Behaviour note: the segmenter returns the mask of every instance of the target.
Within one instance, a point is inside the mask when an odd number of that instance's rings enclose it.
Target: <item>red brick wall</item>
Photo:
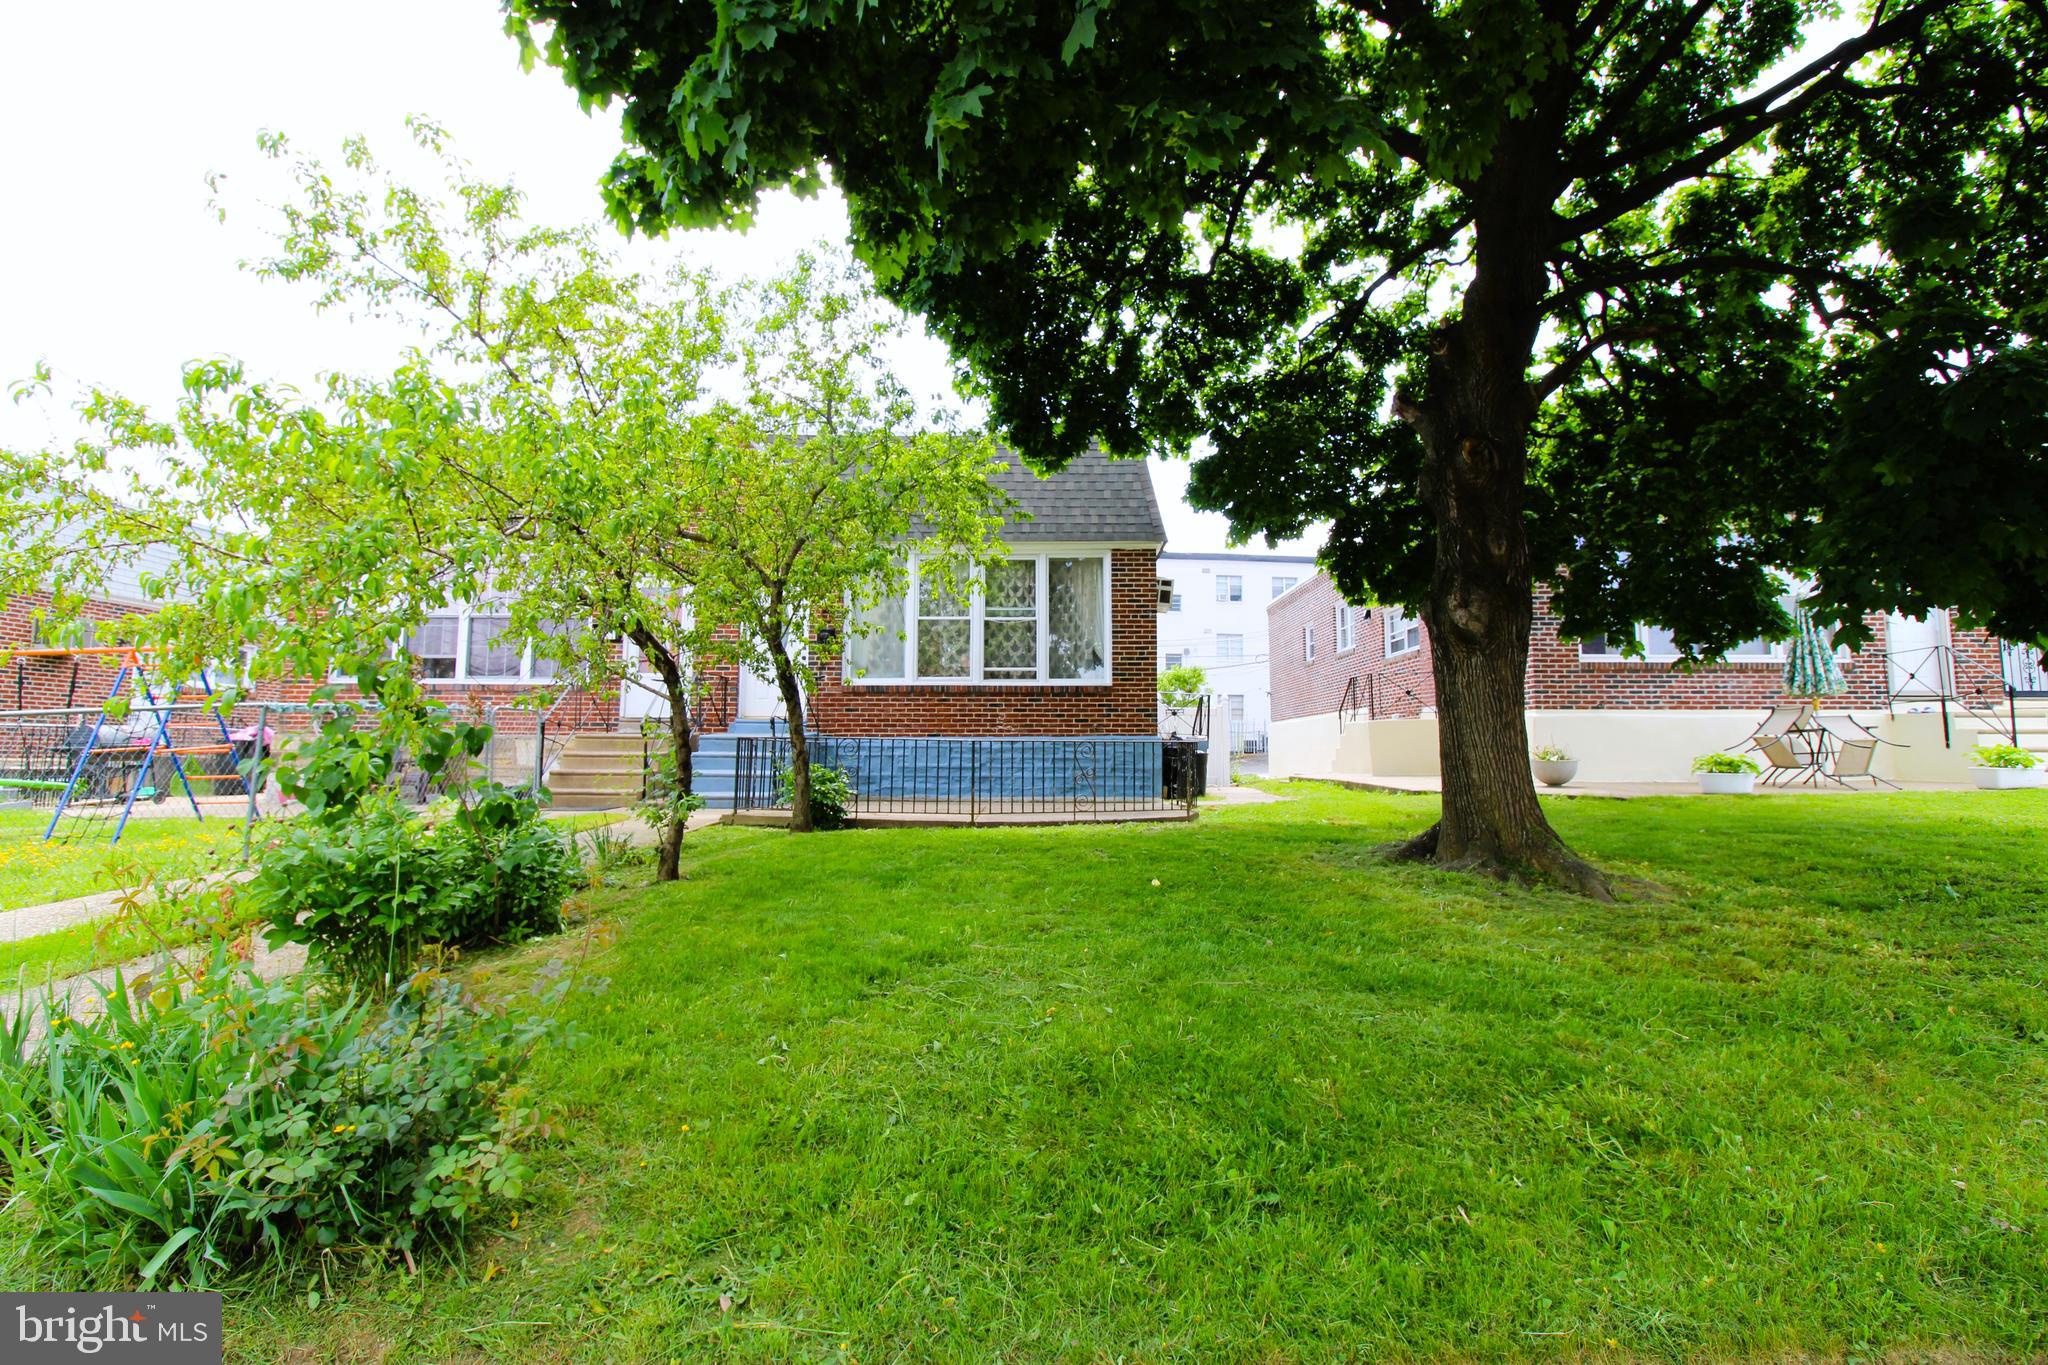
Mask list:
[[[1319,575],[1270,606],[1272,715],[1276,721],[1336,711],[1352,678],[1358,678],[1357,704],[1362,715],[1410,717],[1435,700],[1426,634],[1422,652],[1386,661],[1382,612],[1360,613],[1356,650],[1336,655],[1333,611],[1340,599],[1327,577]],[[1549,588],[1539,586],[1530,648],[1527,705],[1534,710],[1651,709],[1685,710],[1756,709],[1782,699],[1783,661],[1733,662],[1687,671],[1668,661],[1580,658],[1577,642],[1562,639],[1558,619],[1548,611]],[[1841,663],[1850,691],[1836,704],[1845,708],[1882,709],[1887,705],[1889,686],[1885,617],[1872,614],[1870,644]],[[1998,640],[1982,630],[1954,628],[1958,690],[1971,692],[1973,679],[1996,689],[2001,664]],[[1317,659],[1304,663],[1300,629],[1310,621],[1317,629]]]
[[[1428,637],[1419,650],[1387,658],[1385,609],[1356,608],[1353,649],[1338,653],[1335,612],[1342,600],[1327,576],[1319,574],[1274,601],[1268,609],[1272,720],[1278,721],[1336,711],[1356,679],[1353,697],[1360,716],[1413,717],[1436,702]],[[1303,659],[1303,627],[1315,626],[1316,656],[1312,662]]]
[[[811,729],[831,736],[1014,735],[1151,735],[1157,732],[1157,553],[1148,549],[1119,549],[1111,552],[1112,679],[1107,685],[1058,687],[1026,684],[1010,686],[845,685],[837,653],[819,653],[816,693],[808,702]]]
[[[1646,710],[1751,710],[1782,700],[1783,661],[1778,659],[1725,663],[1686,671],[1673,662],[1635,659],[1582,660],[1577,642],[1561,638],[1559,621],[1549,610],[1550,588],[1541,584],[1536,591],[1528,673],[1527,706],[1540,710],[1605,709]],[[1841,662],[1850,691],[1833,704],[1855,709],[1884,708],[1888,695],[1884,617],[1875,614],[1867,620],[1873,632],[1871,645]]]
[[[17,658],[0,669],[0,710],[98,706],[108,698],[121,660],[112,655],[76,655],[58,658]],[[533,733],[539,713],[510,707],[519,697],[544,688],[545,683],[454,683],[429,689],[435,696],[479,714],[484,706],[497,706],[497,728],[507,733]],[[47,593],[16,598],[0,609],[0,654],[33,640],[33,613],[50,605]],[[306,703],[320,683],[294,678],[260,680],[243,692],[245,702]],[[602,724],[616,721],[619,688],[607,685],[594,695],[586,714]],[[93,601],[85,607],[86,616],[105,622],[137,613],[137,608],[108,601]],[[308,717],[290,712],[274,723],[293,730],[310,724]],[[343,685],[334,694],[338,700],[356,700],[360,695],[352,685]]]
[[[0,670],[0,709],[41,709],[96,706],[107,699],[120,664],[118,657],[109,655],[80,655],[64,658],[16,658]],[[49,594],[39,593],[15,598],[0,608],[0,654],[19,647],[32,647],[35,612],[49,609]],[[94,601],[87,604],[83,613],[95,621],[110,621],[135,614],[138,609],[109,601]]]

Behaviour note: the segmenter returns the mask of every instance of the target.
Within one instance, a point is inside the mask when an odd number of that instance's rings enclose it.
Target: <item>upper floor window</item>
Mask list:
[[[1312,624],[1305,624],[1302,629],[1302,644],[1303,658],[1305,662],[1312,662],[1316,657],[1316,646],[1315,629]]]
[[[1169,612],[1181,612],[1183,605],[1183,597],[1180,591],[1176,589],[1172,592],[1169,607]]]
[[[987,683],[1107,683],[1110,679],[1110,576],[1107,556],[1100,553],[1017,555],[995,563],[963,590],[949,589],[937,575],[923,576],[915,556],[907,567],[908,589],[867,608],[861,615],[862,630],[849,632],[842,673],[848,683],[922,682]]]
[[[1340,604],[1335,609],[1334,635],[1336,652],[1341,653],[1348,651],[1355,646],[1354,615],[1354,608],[1347,604]]]
[[[1400,607],[1388,607],[1383,610],[1385,626],[1386,656],[1391,657],[1416,651],[1421,648],[1422,628],[1420,621],[1409,618]]]
[[[1299,581],[1299,577],[1281,576],[1275,576],[1271,582],[1271,598],[1277,598],[1293,588]]]
[[[1241,575],[1217,575],[1215,579],[1216,593],[1216,600],[1220,602],[1237,602],[1243,599],[1243,581]]]
[[[1224,660],[1236,660],[1244,657],[1244,637],[1240,634],[1217,634],[1216,639],[1216,658]]]

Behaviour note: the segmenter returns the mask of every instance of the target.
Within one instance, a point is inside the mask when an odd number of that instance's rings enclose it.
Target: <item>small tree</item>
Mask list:
[[[152,585],[170,604],[124,625],[185,669],[253,647],[256,676],[358,674],[400,648],[423,617],[455,600],[505,602],[507,635],[555,659],[578,685],[615,684],[627,667],[615,642],[630,639],[662,682],[675,793],[664,801],[657,878],[676,878],[691,792],[691,718],[709,665],[738,662],[774,673],[791,717],[795,782],[809,796],[802,688],[813,679],[803,637],[812,624],[861,631],[860,611],[901,582],[904,550],[922,540],[938,574],[968,575],[999,521],[986,435],[916,430],[916,404],[887,368],[885,351],[905,325],[841,266],[806,260],[785,278],[724,289],[678,270],[657,286],[620,268],[587,231],[525,225],[517,191],[471,178],[432,123],[411,121],[417,142],[442,160],[450,204],[387,177],[360,140],[346,144],[340,175],[267,136],[263,145],[289,166],[296,192],[283,206],[277,252],[252,264],[265,277],[316,286],[318,303],[407,320],[426,343],[387,379],[332,376],[313,399],[253,381],[231,360],[190,366],[177,413],[163,421],[118,394],[93,389],[79,408],[94,435],[66,450],[6,453],[0,476],[20,531],[0,552],[0,595],[48,586],[61,620],[150,550],[170,553]]]
[[[1206,693],[1206,673],[1197,665],[1181,664],[1164,670],[1158,675],[1157,686],[1160,701],[1165,707],[1178,709],[1196,705]]]
[[[794,271],[751,295],[735,333],[745,396],[719,405],[695,426],[673,469],[681,495],[697,512],[685,535],[693,550],[693,600],[699,619],[738,627],[702,644],[706,652],[773,675],[789,722],[792,831],[811,829],[811,779],[805,692],[816,680],[814,653],[835,631],[841,639],[875,629],[865,617],[879,599],[904,587],[907,552],[915,545],[925,574],[964,590],[976,565],[996,555],[1003,500],[990,479],[996,454],[986,434],[915,429],[916,406],[885,364],[885,347],[903,331],[902,316],[883,307],[844,265],[805,258]]]
[[[513,187],[476,180],[448,151],[440,128],[414,118],[412,135],[443,166],[445,198],[390,178],[360,139],[345,143],[340,171],[292,154],[283,136],[265,135],[261,145],[286,167],[295,192],[281,205],[275,252],[248,264],[261,277],[315,287],[317,306],[399,319],[418,329],[423,345],[387,380],[332,376],[314,399],[251,381],[234,361],[192,365],[177,414],[161,422],[117,394],[93,390],[80,409],[96,436],[71,450],[8,457],[16,479],[41,505],[64,508],[0,557],[16,589],[41,581],[57,590],[61,615],[147,550],[171,552],[157,588],[173,604],[128,626],[131,634],[196,662],[254,646],[256,674],[354,674],[400,647],[424,616],[457,600],[504,602],[510,620],[503,635],[555,660],[571,686],[617,685],[626,665],[616,642],[630,638],[663,684],[678,784],[688,793],[697,642],[686,608],[688,557],[677,533],[694,515],[668,471],[679,433],[703,415],[702,381],[725,347],[718,291],[679,269],[657,285],[621,268],[588,230],[529,225]],[[686,810],[662,829],[657,877],[677,876]]]

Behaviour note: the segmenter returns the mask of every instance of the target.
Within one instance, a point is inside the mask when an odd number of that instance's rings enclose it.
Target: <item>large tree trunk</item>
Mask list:
[[[789,826],[790,832],[814,832],[811,808],[811,769],[802,692],[799,677],[788,651],[785,637],[771,638],[769,646],[779,692],[783,700],[789,727],[791,751],[789,773],[791,808]]]
[[[1604,900],[1611,895],[1601,874],[1571,853],[1549,825],[1535,793],[1526,730],[1526,673],[1532,610],[1532,586],[1522,517],[1521,480],[1499,478],[1499,461],[1489,442],[1467,435],[1445,449],[1431,448],[1428,459],[1439,509],[1436,559],[1429,599],[1421,610],[1430,634],[1438,707],[1442,803],[1440,822],[1404,848],[1409,856],[1426,857],[1445,867],[1558,883]]]
[[[633,640],[660,675],[669,704],[668,731],[674,757],[678,796],[686,796],[692,792],[693,773],[690,743],[691,699],[681,666],[673,655],[652,633],[640,628],[632,632]],[[680,857],[689,813],[684,802],[678,802],[659,831],[656,882],[680,880]]]
[[[1528,380],[1547,285],[1536,215],[1547,215],[1550,189],[1532,181],[1527,165],[1503,147],[1479,195],[1474,277],[1459,315],[1434,337],[1423,397],[1396,394],[1395,413],[1416,428],[1425,450],[1420,492],[1436,524],[1432,580],[1421,614],[1430,634],[1438,707],[1442,805],[1439,823],[1404,846],[1403,854],[1458,869],[1556,883],[1605,900],[1611,896],[1603,875],[1570,852],[1549,825],[1536,796],[1527,743],[1525,690],[1533,589],[1524,507],[1528,440],[1536,405]]]

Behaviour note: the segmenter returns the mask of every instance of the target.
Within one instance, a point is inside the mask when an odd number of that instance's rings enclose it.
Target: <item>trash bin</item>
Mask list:
[[[1196,796],[1204,795],[1206,787],[1206,764],[1194,741],[1169,739],[1162,743],[1162,798],[1168,800],[1183,800],[1190,783]]]

